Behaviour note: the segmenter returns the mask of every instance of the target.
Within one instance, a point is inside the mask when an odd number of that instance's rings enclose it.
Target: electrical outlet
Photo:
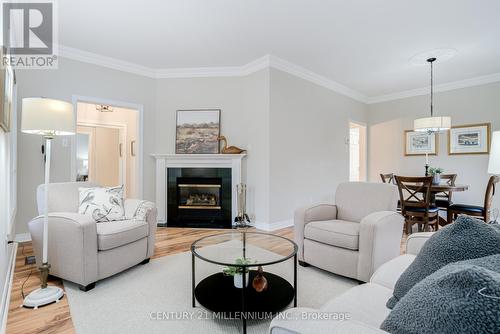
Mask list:
[[[31,255],[32,256],[26,256],[25,259],[25,265],[31,265],[36,263],[36,259],[35,256]]]

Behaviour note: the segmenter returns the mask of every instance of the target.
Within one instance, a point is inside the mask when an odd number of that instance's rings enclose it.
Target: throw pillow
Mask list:
[[[141,201],[135,210],[133,218],[139,220],[145,221],[147,218],[148,213],[149,215],[149,211],[155,207],[155,204],[149,201]]]
[[[405,270],[396,283],[393,293],[393,297],[388,300],[386,306],[392,309],[401,298],[416,284],[429,275],[446,265],[454,262],[497,254],[500,248],[500,225],[487,224],[480,220],[467,216],[460,216],[455,223],[449,225],[435,233],[424,245],[412,264]]]
[[[449,264],[432,274],[417,284],[401,299],[381,325],[381,329],[391,333],[405,334],[414,333],[424,334],[487,333],[500,333],[500,254],[476,259],[462,261]]]
[[[123,199],[123,185],[118,187],[113,187],[107,188],[103,187],[87,188],[79,188],[79,213],[91,217],[97,222],[105,222],[119,220],[123,220],[125,213]]]

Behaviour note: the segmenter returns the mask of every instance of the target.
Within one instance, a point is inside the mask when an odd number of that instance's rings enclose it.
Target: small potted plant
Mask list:
[[[436,167],[435,168],[431,167],[430,169],[429,167],[429,174],[434,177],[432,183],[436,185],[441,183],[441,175],[442,174],[444,170],[442,168]]]
[[[243,277],[242,275],[244,271],[245,275],[245,282],[247,287],[249,283],[249,271],[248,267],[233,266],[229,266],[223,269],[223,274],[229,276],[233,276],[234,280],[234,286],[237,288],[242,288],[243,286]],[[234,261],[236,265],[248,265],[252,263],[251,259],[245,258],[238,258]]]

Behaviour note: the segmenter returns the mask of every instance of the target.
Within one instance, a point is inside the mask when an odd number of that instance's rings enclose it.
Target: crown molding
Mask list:
[[[266,68],[274,68],[285,72],[341,94],[363,103],[372,104],[429,94],[430,86],[378,96],[368,97],[364,94],[319,74],[281,58],[271,55],[266,55],[241,66],[205,67],[156,69],[117,59],[61,45],[59,45],[59,56],[62,57],[117,70],[156,79],[169,78],[221,77],[227,77],[246,76]],[[493,74],[447,83],[434,86],[436,92],[441,92],[470,87],[496,82],[500,82],[500,73]]]
[[[269,67],[269,60],[270,56],[266,55],[244,65],[240,66],[210,67],[179,68],[161,69],[156,70],[156,78],[182,78],[205,77],[222,77],[245,76]]]
[[[280,58],[270,55],[266,55],[241,66],[207,67],[156,69],[147,67],[133,63],[69,47],[63,45],[59,45],[59,53],[60,57],[66,58],[92,64],[109,68],[121,71],[158,79],[167,78],[184,78],[207,77],[223,77],[246,76],[266,68],[272,67],[288,73],[326,88],[364,103],[366,102],[366,96],[352,89],[302,67]]]
[[[59,56],[65,58],[113,69],[116,70],[153,78],[157,77],[155,69],[129,62],[110,57],[105,56],[69,47],[63,45],[59,45]]]
[[[500,73],[493,74],[452,82],[436,85],[434,87],[434,92],[442,92],[465,88],[477,86],[491,83],[500,82]],[[369,97],[366,102],[368,104],[372,104],[407,98],[413,97],[417,96],[428,95],[430,91],[430,86],[409,90],[378,96],[373,97]]]
[[[270,55],[270,67],[283,71],[331,90],[343,95],[347,96],[351,98],[360,102],[366,103],[367,97],[363,94],[357,91],[325,77],[295,64],[280,58]]]

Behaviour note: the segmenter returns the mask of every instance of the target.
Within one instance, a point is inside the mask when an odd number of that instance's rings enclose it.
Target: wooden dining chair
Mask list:
[[[478,217],[484,220],[485,222],[489,222],[490,218],[490,213],[491,205],[495,192],[496,185],[500,180],[499,176],[494,175],[490,177],[486,189],[485,195],[484,202],[483,206],[479,206],[464,204],[453,204],[448,207],[448,224],[452,223],[456,219],[459,214],[464,214],[466,215]]]
[[[382,174],[381,172],[380,176],[383,183],[396,184],[394,177],[394,174],[392,173]]]
[[[452,200],[452,196],[453,192],[451,191],[443,191],[445,192],[436,193],[435,196],[435,204],[439,209],[447,212],[448,215],[448,207],[453,204]],[[457,178],[457,174],[442,174],[441,176],[441,180],[445,182],[447,184],[451,186],[455,186],[456,178]],[[442,225],[446,224],[446,220],[445,222],[444,220]]]
[[[431,193],[432,177],[414,177],[394,176],[399,190],[401,206],[401,214],[405,217],[406,225],[406,231],[409,235],[412,231],[413,224],[418,224],[418,231],[427,231],[428,226],[432,225],[436,231],[438,228],[438,216],[439,209],[435,206],[431,205]]]

